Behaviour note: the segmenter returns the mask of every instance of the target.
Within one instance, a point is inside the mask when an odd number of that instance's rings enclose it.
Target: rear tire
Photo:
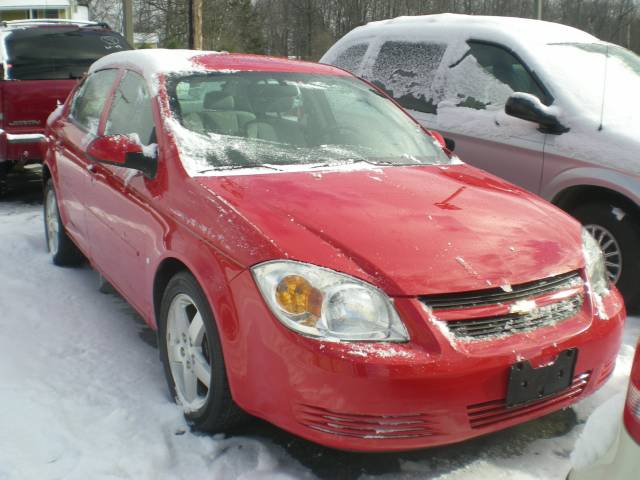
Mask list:
[[[210,432],[220,432],[233,428],[246,420],[247,416],[233,401],[227,379],[226,370],[218,333],[213,314],[205,295],[195,278],[187,272],[180,272],[170,280],[162,298],[160,310],[158,344],[167,382],[171,395],[182,408],[186,419],[195,429]]]
[[[8,161],[0,161],[0,198],[4,198],[8,193],[8,183],[7,181],[9,172],[10,172],[12,164]]]
[[[48,179],[44,191],[44,212],[45,234],[47,248],[51,256],[53,263],[58,266],[75,266],[81,264],[85,258],[67,234],[60,217],[56,193],[51,179]]]
[[[640,311],[640,226],[637,219],[623,206],[612,203],[594,203],[579,206],[571,212],[592,234],[600,244],[604,254],[610,279],[615,282],[617,287],[623,296],[628,310],[634,312]]]

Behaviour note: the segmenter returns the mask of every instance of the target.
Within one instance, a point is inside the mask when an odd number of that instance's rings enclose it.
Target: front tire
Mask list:
[[[170,393],[183,410],[186,419],[195,429],[210,432],[220,432],[236,426],[246,418],[244,413],[233,401],[228,383],[224,361],[218,333],[212,311],[204,293],[194,277],[186,271],[177,274],[169,281],[161,302],[159,325],[159,348]]]
[[[635,217],[624,207],[611,203],[593,203],[580,206],[573,211],[572,215],[580,221],[599,243],[604,253],[609,279],[617,286],[624,298],[627,308],[631,311],[638,311],[640,307],[640,248],[640,228]]]
[[[56,193],[51,179],[48,179],[44,191],[44,212],[45,236],[47,247],[52,259],[53,263],[58,266],[75,266],[81,264],[84,258],[82,254],[67,234],[60,217]]]

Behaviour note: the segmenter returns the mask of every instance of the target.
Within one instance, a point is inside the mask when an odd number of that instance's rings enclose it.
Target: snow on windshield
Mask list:
[[[258,72],[213,73],[171,77],[167,82],[172,114],[165,124],[175,137],[184,166],[190,175],[214,174],[221,170],[254,168],[276,171],[303,166],[338,166],[348,164],[393,165],[448,164],[452,161],[445,155],[439,145],[392,103],[370,87],[358,80],[322,75]]]

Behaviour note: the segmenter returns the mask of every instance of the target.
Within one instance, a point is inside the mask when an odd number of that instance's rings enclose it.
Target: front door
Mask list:
[[[467,51],[458,59],[445,67],[443,88],[445,101],[438,103],[436,124],[428,127],[435,128],[456,141],[456,151],[464,161],[502,177],[535,193],[539,193],[542,176],[546,135],[538,131],[538,125],[505,115],[504,106],[509,96],[515,92],[525,92],[536,96],[544,103],[550,103],[551,99],[539,82],[519,58],[502,46],[480,41],[469,41]]]
[[[155,181],[132,169],[97,163],[93,166],[92,183],[92,197],[88,210],[88,228],[91,241],[91,256],[104,274],[127,298],[140,312],[147,312],[151,309],[150,301],[151,297],[147,291],[151,255],[154,249],[155,228],[156,219],[150,208]],[[143,145],[149,146],[155,143],[155,131],[150,97],[144,79],[134,72],[126,71],[115,91],[109,114],[105,123],[104,135],[126,135],[138,140]]]

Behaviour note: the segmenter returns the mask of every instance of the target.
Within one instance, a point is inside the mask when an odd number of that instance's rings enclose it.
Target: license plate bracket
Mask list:
[[[572,383],[578,351],[575,347],[561,352],[552,364],[534,369],[527,360],[517,362],[510,367],[506,404],[509,408],[541,400],[557,393],[569,387]]]

